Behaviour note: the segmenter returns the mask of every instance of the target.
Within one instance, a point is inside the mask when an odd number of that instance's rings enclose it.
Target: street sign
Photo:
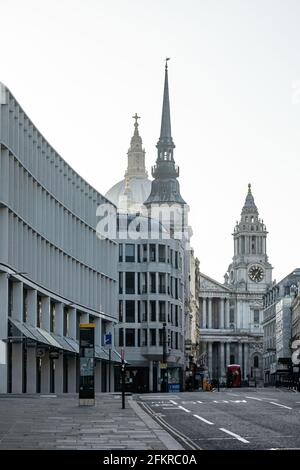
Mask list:
[[[160,369],[167,369],[167,363],[160,363]]]
[[[112,345],[112,333],[110,332],[104,335],[104,345]]]

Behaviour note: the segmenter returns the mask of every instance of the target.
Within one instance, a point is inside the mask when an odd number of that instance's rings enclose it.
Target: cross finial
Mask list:
[[[248,186],[248,193],[251,193],[251,183],[249,183]]]
[[[134,119],[135,119],[135,123],[134,124],[136,128],[138,125],[138,119],[140,119],[140,115],[139,117],[137,114],[136,112],[134,116],[131,117]]]
[[[170,59],[168,56],[165,60],[165,67],[166,71],[168,68],[168,64],[167,63]]]

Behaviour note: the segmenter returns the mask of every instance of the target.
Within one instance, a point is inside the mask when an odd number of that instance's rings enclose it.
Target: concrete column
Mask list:
[[[22,393],[23,389],[23,343],[13,343],[12,346],[12,393]],[[13,306],[12,317],[17,320],[21,322],[23,321],[23,282],[13,282]]]
[[[64,304],[62,303],[56,303],[55,306],[55,334],[57,334],[63,336],[63,331],[64,311]]]
[[[63,392],[63,353],[61,352],[60,351],[59,358],[55,360],[55,393],[58,394],[62,394]]]
[[[7,273],[0,273],[0,393],[7,393],[7,344],[3,340],[7,338],[8,318],[8,280]]]
[[[212,378],[212,347],[212,342],[207,342],[208,358],[208,365],[209,377]]]
[[[226,299],[225,306],[225,328],[229,329],[230,325],[230,304],[229,299]]]
[[[80,323],[83,324],[88,324],[89,322],[89,314],[87,313],[81,313],[80,318]]]
[[[95,323],[95,345],[100,346],[102,345],[102,319],[98,317],[96,317],[94,321]]]
[[[244,343],[244,363],[243,372],[244,380],[247,380],[247,378],[249,371],[249,344]]]
[[[41,369],[41,393],[46,393],[46,394],[50,392],[50,366],[49,351],[45,351],[45,353],[43,357],[42,356]]]
[[[152,393],[153,391],[153,361],[149,361],[149,392]]]
[[[225,327],[225,299],[220,299],[219,302],[220,313],[219,322],[219,327],[220,329],[224,329]]]
[[[74,308],[68,308],[69,316],[69,335],[72,339],[76,339],[76,327],[77,329],[76,320],[76,309]]]
[[[48,297],[42,297],[41,307],[42,313],[42,321],[41,328],[47,331],[50,331],[50,298]]]
[[[226,365],[229,365],[230,363],[230,344],[228,341],[226,344]]]
[[[210,298],[208,298],[208,328],[211,329],[212,327],[212,299]]]
[[[29,289],[27,292],[27,300],[28,316],[27,320],[30,325],[35,326],[36,326],[37,322],[37,291],[33,289]]]
[[[26,390],[27,388],[27,393],[32,393],[30,394],[36,393],[36,379],[37,381],[36,372],[36,347],[29,347],[31,348],[27,348],[27,385]]]
[[[77,373],[76,366],[76,357],[74,356],[69,356],[68,359],[68,392],[71,393],[76,393],[76,377]]]
[[[224,356],[225,350],[225,346],[224,342],[220,342],[219,344],[220,348],[219,354],[220,358],[220,375],[223,380],[226,376],[225,369],[225,360]]]
[[[202,327],[204,330],[207,326],[207,300],[208,299],[204,298],[202,300]]]

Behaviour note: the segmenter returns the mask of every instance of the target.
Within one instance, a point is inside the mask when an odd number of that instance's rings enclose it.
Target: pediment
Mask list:
[[[202,273],[200,273],[200,291],[215,291],[227,293],[231,292],[231,291],[227,286],[223,285],[217,281]]]

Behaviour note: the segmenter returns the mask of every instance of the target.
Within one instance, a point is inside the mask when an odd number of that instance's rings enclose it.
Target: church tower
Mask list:
[[[170,104],[169,97],[168,70],[168,60],[166,58],[163,100],[160,136],[157,145],[157,157],[155,166],[152,167],[152,174],[153,178],[150,195],[144,204],[148,210],[149,217],[158,218],[158,213],[162,223],[168,226],[172,235],[182,233],[187,228],[187,216],[188,208],[180,193],[180,187],[178,179],[179,175],[179,167],[175,165],[174,154],[175,145],[173,141],[171,130]],[[162,211],[164,207],[164,213],[161,217]]]
[[[272,266],[268,261],[266,240],[268,233],[263,221],[259,217],[258,209],[255,204],[251,189],[251,184],[249,184],[246,199],[242,210],[240,222],[237,222],[233,232],[234,244],[234,253],[233,260],[228,269],[228,273],[225,276],[225,282],[238,289],[249,291],[262,292],[272,283]]]
[[[134,125],[134,133],[131,139],[130,146],[127,154],[128,160],[128,164],[127,169],[125,173],[125,178],[129,180],[129,179],[134,178],[147,178],[148,176],[145,165],[145,150],[142,144],[142,139],[139,133],[138,126],[139,126],[138,122],[139,117],[136,112],[133,118],[135,120]]]

